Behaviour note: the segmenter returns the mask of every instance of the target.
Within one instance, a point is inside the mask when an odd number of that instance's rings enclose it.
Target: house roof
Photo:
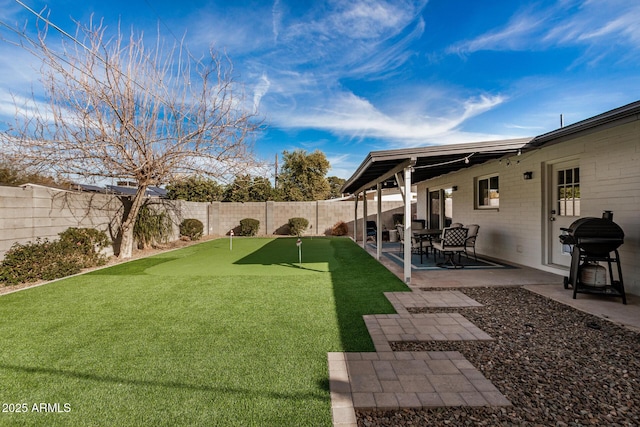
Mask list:
[[[635,121],[640,120],[640,100],[632,103],[628,104],[592,117],[538,136],[532,139],[525,149],[538,148],[544,145],[550,145],[572,139],[578,136]]]
[[[137,191],[136,187],[121,186],[113,185],[107,185],[106,188],[112,193],[129,196],[133,196]],[[157,187],[150,186],[146,190],[145,195],[148,197],[156,197],[165,198],[167,195],[167,190]]]
[[[385,182],[409,165],[414,167],[412,182],[416,183],[502,157],[507,154],[530,150],[565,141],[589,133],[630,122],[640,120],[640,100],[593,117],[532,138],[527,138],[481,142],[440,146],[434,146],[370,152],[354,174],[347,180],[342,188],[342,193],[358,193],[375,187],[378,182]]]

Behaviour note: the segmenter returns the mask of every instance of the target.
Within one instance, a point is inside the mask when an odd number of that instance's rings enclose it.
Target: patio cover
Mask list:
[[[368,216],[366,203],[363,204],[363,220],[361,228],[357,224],[357,205],[360,194],[376,188],[378,195],[377,224],[381,222],[381,191],[383,187],[399,187],[403,195],[405,218],[411,217],[411,197],[404,196],[411,193],[412,183],[420,182],[462,169],[470,167],[517,152],[526,146],[533,138],[514,139],[439,146],[434,146],[370,152],[356,171],[345,183],[341,192],[355,194],[355,215],[354,240],[358,236],[358,229],[362,230],[364,246],[367,241],[365,222]],[[404,258],[404,274],[406,284],[411,282],[411,239],[405,239]],[[380,230],[376,236],[377,248],[377,259],[381,256],[382,239]],[[411,221],[405,221],[405,236],[411,236]]]
[[[399,186],[404,194],[410,194],[411,182],[420,182],[520,151],[524,152],[555,144],[607,128],[640,120],[640,101],[636,101],[598,115],[532,138],[527,138],[438,146],[370,152],[363,162],[342,188],[342,192],[354,194],[357,214],[358,195],[374,188],[378,190],[378,212],[377,223],[381,221],[381,187]],[[405,239],[405,282],[409,283],[411,276],[409,239]],[[405,198],[405,218],[410,216],[410,198]],[[378,232],[377,240],[378,248],[377,257],[381,254],[381,233]],[[410,221],[406,221],[404,234],[411,233]],[[357,219],[355,223],[354,238],[357,234]],[[364,207],[364,222],[367,216],[365,202]],[[363,241],[366,243],[366,234]]]
[[[392,179],[396,173],[403,170],[411,161],[415,160],[412,182],[416,183],[468,167],[480,164],[490,160],[499,158],[507,154],[515,153],[532,140],[532,138],[513,139],[460,144],[441,146],[432,146],[393,150],[375,151],[370,152],[354,174],[347,180],[342,188],[343,193],[357,194],[366,190],[375,189],[378,182],[384,182],[386,187],[395,185]]]

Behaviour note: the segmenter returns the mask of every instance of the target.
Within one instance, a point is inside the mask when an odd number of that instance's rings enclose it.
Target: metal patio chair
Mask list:
[[[440,267],[457,269],[465,267],[461,263],[461,254],[465,252],[466,247],[465,244],[468,233],[468,228],[453,228],[449,227],[443,229],[441,240],[433,243],[433,248],[443,254],[446,258],[445,262],[436,264]],[[455,262],[455,255],[458,254],[458,263]]]

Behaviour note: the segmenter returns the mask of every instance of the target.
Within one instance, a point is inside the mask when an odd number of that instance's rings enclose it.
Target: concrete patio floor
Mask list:
[[[412,289],[429,288],[455,288],[493,286],[522,286],[527,289],[580,310],[625,326],[640,332],[640,296],[626,293],[627,305],[622,304],[621,298],[582,294],[578,294],[576,299],[573,299],[573,291],[569,289],[564,289],[563,280],[564,275],[555,274],[515,264],[516,269],[503,269],[469,270],[462,269],[416,270],[412,271],[412,280],[408,286]],[[403,280],[404,268],[384,256],[378,261],[399,278]],[[368,253],[375,258],[376,254],[375,248],[367,246]]]
[[[471,307],[479,304],[453,288],[492,286],[519,286],[580,310],[640,332],[640,297],[627,293],[627,305],[622,304],[621,299],[579,293],[574,300],[572,290],[563,288],[563,276],[523,266],[513,266],[518,268],[412,270],[411,288],[413,293],[385,293],[396,310],[396,315],[366,315],[364,319],[377,351],[369,353],[329,353],[328,357],[334,426],[357,426],[355,409],[423,408],[453,406],[509,406],[510,402],[472,365],[459,352],[393,352],[388,344],[392,341],[415,340],[492,340],[490,337],[458,313],[410,314],[406,309],[412,307]],[[378,261],[402,280],[404,276],[404,267],[385,256]],[[366,246],[371,256],[376,257],[375,247]]]

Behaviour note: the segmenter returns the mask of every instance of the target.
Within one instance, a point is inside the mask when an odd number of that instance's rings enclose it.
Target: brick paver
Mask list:
[[[396,309],[397,314],[367,315],[363,317],[377,352],[361,353],[329,353],[328,358],[333,421],[334,426],[353,427],[357,425],[355,409],[381,409],[424,408],[454,406],[510,406],[509,402],[488,379],[457,351],[393,352],[389,343],[395,341],[492,340],[492,338],[459,313],[450,312],[410,314],[407,307],[476,307],[482,305],[458,291],[417,291],[384,293]]]
[[[407,308],[425,307],[440,308],[477,307],[483,305],[459,291],[446,290],[440,291],[421,291],[415,290],[412,292],[388,292],[384,294],[392,304],[397,313],[402,314],[407,312]]]

